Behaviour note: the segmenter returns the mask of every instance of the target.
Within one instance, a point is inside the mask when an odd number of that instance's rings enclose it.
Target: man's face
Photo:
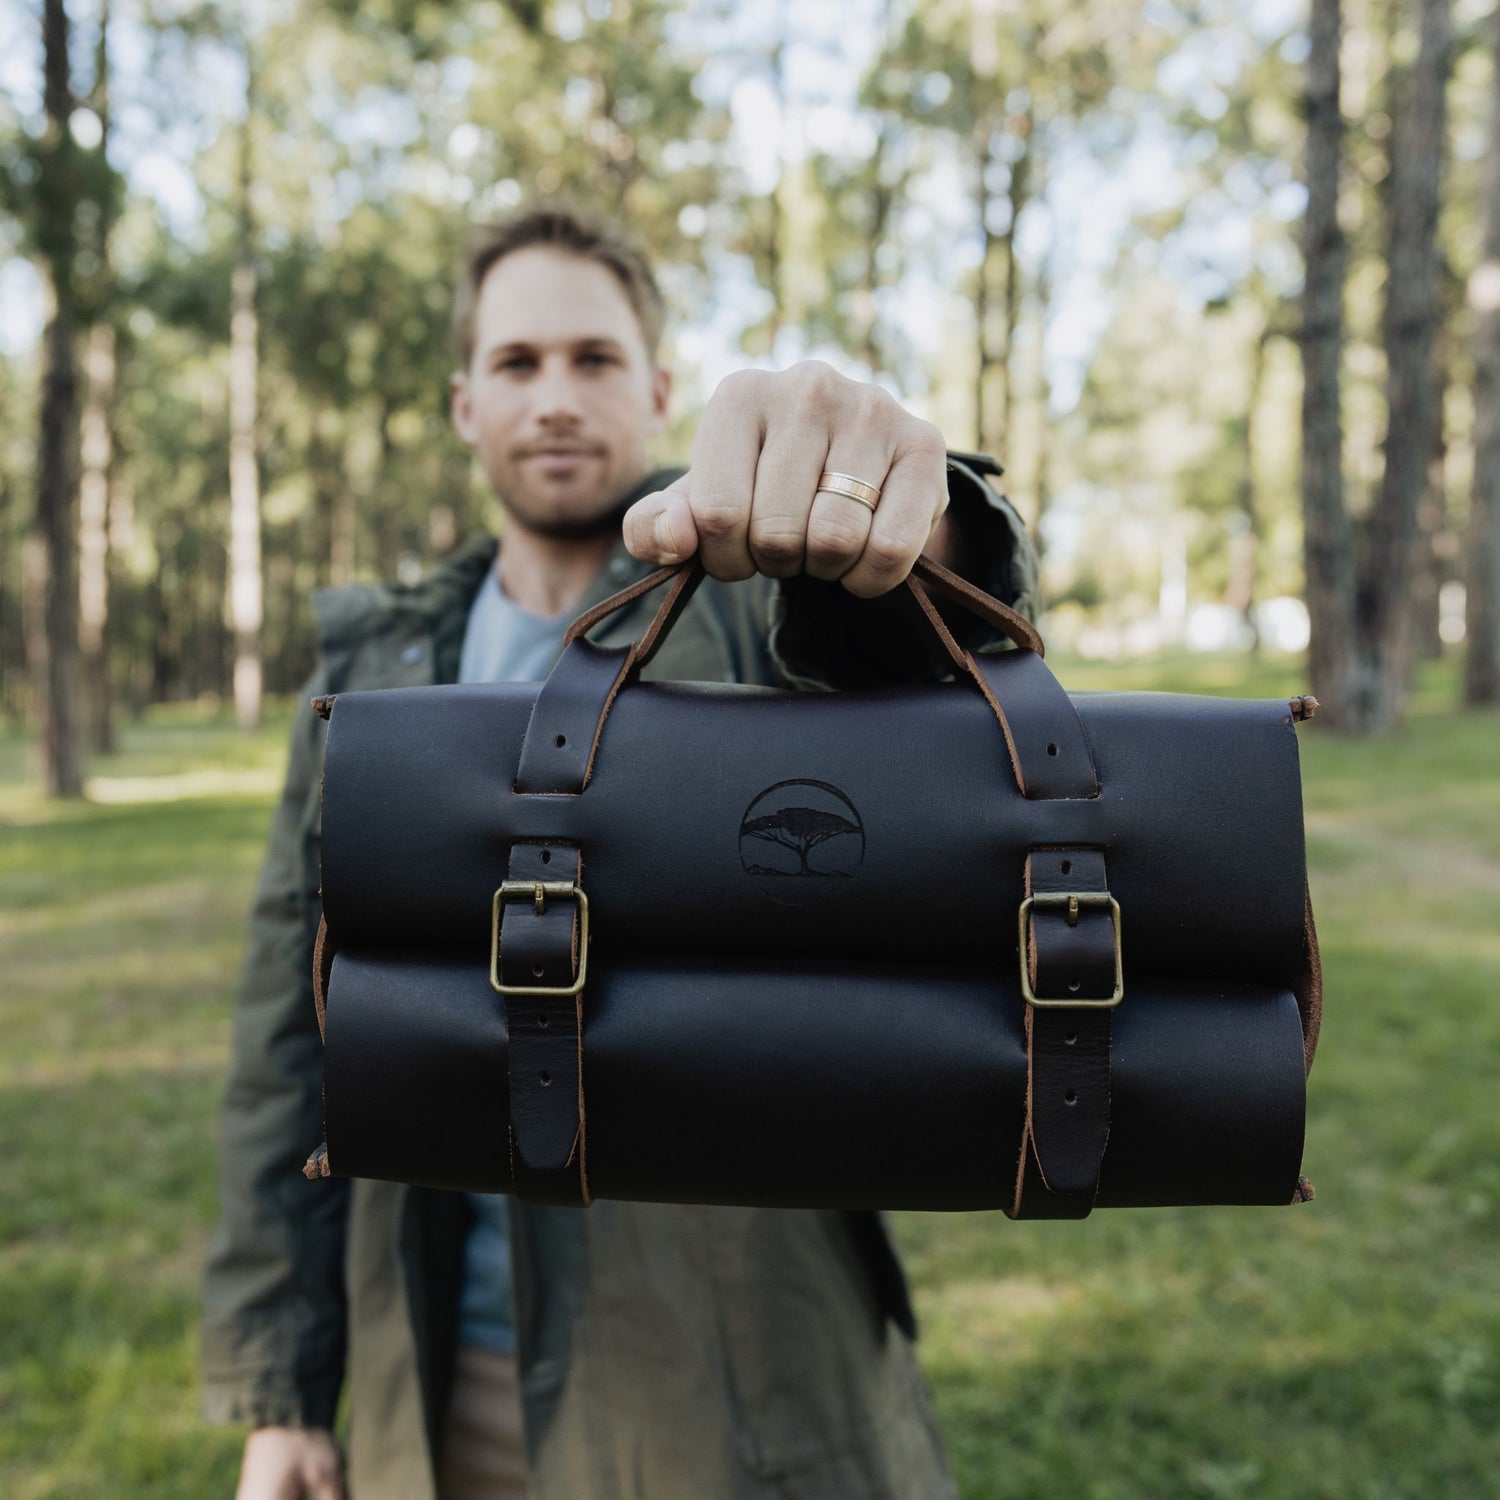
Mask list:
[[[609,522],[616,504],[648,472],[647,444],[665,425],[671,381],[668,372],[653,368],[634,309],[616,275],[602,263],[548,247],[529,247],[501,258],[484,277],[476,309],[474,349],[469,368],[451,379],[454,424],[465,442],[476,450],[494,492],[514,520],[544,536],[587,536]]]

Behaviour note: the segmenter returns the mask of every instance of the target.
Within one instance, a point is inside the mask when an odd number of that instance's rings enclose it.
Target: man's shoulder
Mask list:
[[[427,574],[413,583],[356,584],[319,590],[313,595],[320,649],[327,660],[383,640],[398,644],[411,640],[430,638],[436,628],[457,616],[464,616],[496,555],[498,543],[493,536],[476,536],[463,543]]]

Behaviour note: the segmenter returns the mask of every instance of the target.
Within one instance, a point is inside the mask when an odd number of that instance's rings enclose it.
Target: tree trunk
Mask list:
[[[991,123],[986,115],[980,121],[976,146],[976,201],[981,240],[981,253],[976,273],[975,306],[975,343],[976,351],[974,396],[975,414],[975,446],[978,451],[989,451],[994,435],[989,406],[990,372],[995,363],[989,340],[990,305],[989,288],[989,269],[995,241],[988,219],[989,200],[988,173],[993,160],[991,145]]]
[[[1440,259],[1436,236],[1446,132],[1446,88],[1452,53],[1449,0],[1422,0],[1420,11],[1421,46],[1413,68],[1410,101],[1402,119],[1393,122],[1392,196],[1383,333],[1387,359],[1388,420],[1384,469],[1369,527],[1369,542],[1356,598],[1358,653],[1352,683],[1351,728],[1386,730],[1398,721],[1409,689],[1411,654],[1411,593],[1418,536],[1418,512],[1426,484],[1436,392],[1432,354],[1439,318]]]
[[[1241,447],[1241,469],[1237,490],[1239,509],[1238,528],[1232,537],[1229,576],[1229,603],[1240,612],[1248,630],[1252,654],[1259,652],[1261,643],[1255,617],[1256,573],[1260,536],[1255,469],[1256,421],[1263,386],[1270,329],[1263,327],[1251,350],[1251,367],[1244,412],[1240,425]]]
[[[14,594],[6,587],[11,578],[11,570],[0,567],[0,717],[10,725],[24,722],[27,681],[26,635],[21,613],[23,597],[19,590]],[[0,536],[15,536],[20,531],[13,518],[19,498],[11,475],[0,466]],[[25,562],[24,542],[22,552],[23,577]],[[6,414],[0,409],[0,422]]]
[[[1049,411],[1051,388],[1047,362],[1047,340],[1053,290],[1053,260],[1056,244],[1049,230],[1049,243],[1038,270],[1035,290],[1037,337],[1036,356],[1035,435],[1033,484],[1033,536],[1039,559],[1046,554],[1043,521],[1050,503],[1051,475],[1051,427]],[[1045,166],[1038,166],[1036,199],[1041,200],[1045,195]]]
[[[230,399],[230,532],[229,553],[231,627],[234,639],[233,692],[237,720],[242,729],[252,729],[259,724],[262,695],[260,632],[263,611],[259,481],[257,442],[258,319],[254,232],[250,194],[252,176],[251,135],[255,106],[254,74],[247,42],[245,110],[240,159],[240,232],[237,262],[233,270],[229,367]]]
[[[1481,263],[1469,281],[1468,297],[1476,319],[1473,341],[1476,368],[1474,398],[1474,472],[1467,545],[1464,698],[1471,705],[1500,703],[1500,8],[1491,11],[1489,32],[1492,72],[1489,147],[1485,155],[1483,248]]]
[[[868,165],[868,226],[866,242],[864,295],[867,299],[867,312],[861,334],[863,357],[872,377],[885,370],[888,356],[885,352],[879,302],[882,277],[880,257],[889,233],[891,219],[900,193],[904,190],[904,174],[892,185],[885,181],[893,140],[897,139],[897,131],[888,111],[883,110],[874,150]],[[894,17],[893,0],[885,0],[882,11],[881,34],[888,49],[893,39]]]
[[[1344,324],[1343,295],[1347,248],[1338,213],[1343,134],[1340,99],[1341,0],[1311,0],[1306,93],[1307,136],[1306,159],[1307,200],[1303,228],[1305,279],[1302,300],[1301,356],[1303,369],[1301,494],[1304,529],[1305,590],[1310,619],[1309,683],[1323,705],[1325,722],[1338,725],[1348,710],[1350,668],[1354,651],[1354,568],[1352,531],[1344,503],[1342,458],[1341,367]]]
[[[996,363],[990,338],[990,270],[997,238],[989,224],[990,193],[988,178],[994,159],[995,112],[991,105],[999,91],[1000,41],[999,0],[971,0],[969,51],[973,77],[974,140],[976,173],[975,198],[982,248],[976,274],[975,309],[975,448],[980,451],[993,451],[997,441],[990,406],[990,373]]]
[[[82,662],[84,708],[89,744],[96,752],[107,753],[115,748],[110,683],[106,646],[109,608],[109,491],[112,442],[110,419],[115,373],[115,342],[113,326],[103,316],[91,328],[85,353],[86,399],[81,422],[81,474],[79,488],[79,643]]]
[[[329,562],[329,576],[331,587],[343,587],[353,582],[355,576],[358,499],[354,466],[348,460],[348,447],[346,443],[345,461],[335,478],[330,521],[331,527]]]
[[[777,174],[768,201],[769,217],[766,247],[768,281],[772,304],[768,325],[768,351],[773,358],[787,312],[783,265],[783,245],[785,230],[784,194],[788,149],[787,110],[788,106],[784,39],[787,34],[787,0],[778,0],[775,35],[770,56],[771,83],[777,111]]]
[[[108,650],[110,595],[109,558],[109,518],[113,433],[112,427],[116,351],[114,326],[110,320],[111,272],[110,245],[112,206],[108,190],[100,202],[96,238],[100,295],[96,302],[85,352],[86,397],[81,422],[81,471],[79,487],[79,647],[81,656],[84,720],[90,749],[107,754],[115,748]],[[109,0],[102,0],[99,13],[92,104],[100,122],[100,167],[107,169],[110,115],[108,58]]]
[[[1012,447],[1015,376],[1015,343],[1021,304],[1021,274],[1016,252],[1016,238],[1020,218],[1030,200],[1031,190],[1033,139],[1035,124],[1033,108],[1028,98],[1027,107],[1017,123],[1016,130],[1021,142],[1020,154],[1010,166],[1008,190],[1009,221],[1003,236],[1004,294],[1004,339],[999,359],[1002,392],[999,411],[998,442]]]
[[[73,267],[75,210],[80,193],[75,147],[68,128],[73,104],[69,75],[69,24],[63,0],[43,0],[45,144],[50,191],[42,196],[39,228],[49,303],[43,343],[36,495],[36,532],[41,544],[30,552],[33,599],[29,656],[33,665],[44,786],[51,797],[82,796],[82,772],[77,719],[77,644],[76,507],[78,408],[74,337],[76,311]]]
[[[1448,560],[1455,553],[1454,538],[1448,526],[1447,479],[1447,452],[1445,408],[1452,357],[1448,298],[1445,294],[1440,312],[1433,358],[1434,397],[1431,406],[1425,482],[1417,513],[1418,544],[1415,550],[1412,589],[1412,652],[1414,661],[1438,660],[1443,652],[1440,615],[1440,592],[1448,572]],[[1450,278],[1446,265],[1441,272],[1445,288]]]
[[[887,351],[882,325],[879,295],[884,280],[880,258],[889,238],[892,217],[905,190],[906,172],[897,171],[894,181],[886,181],[893,158],[900,158],[891,148],[900,141],[901,127],[888,108],[879,111],[879,130],[867,169],[868,193],[868,221],[863,292],[867,302],[860,339],[864,362],[873,377],[886,370],[896,357],[894,349]],[[882,0],[879,27],[883,52],[889,52],[898,44],[900,21],[895,0]]]

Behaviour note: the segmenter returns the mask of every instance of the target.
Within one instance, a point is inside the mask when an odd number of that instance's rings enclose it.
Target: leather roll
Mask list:
[[[591,781],[584,795],[518,795],[513,784],[538,688],[528,683],[374,691],[340,696],[330,720],[323,811],[323,903],[342,951],[403,948],[470,957],[488,952],[493,894],[517,839],[559,839],[578,844],[600,964],[648,965],[688,955],[734,962],[754,953],[871,966],[965,962],[1006,976],[1017,961],[1015,922],[1028,850],[1055,845],[1101,849],[1120,908],[1133,1001],[1139,971],[1193,977],[1203,998],[1205,977],[1291,989],[1305,966],[1305,866],[1298,752],[1289,704],[1158,694],[1072,694],[1103,788],[1098,798],[1031,800],[1019,793],[994,714],[970,683],[923,688],[920,718],[902,690],[815,695],[732,685],[636,684],[620,695],[604,725]]]
[[[597,1198],[768,1206],[969,1210],[1009,1206],[1025,1114],[1026,1058],[1019,979],[1006,962],[922,964],[635,958],[598,946],[584,999],[583,1091],[588,1115],[588,1174]],[[1288,987],[1148,973],[1132,968],[1129,1002],[1113,1013],[1112,1125],[1096,1205],[1286,1204],[1297,1189],[1304,1119],[1304,1044],[1296,1000]],[[388,947],[339,951],[329,981],[324,1059],[329,1168],[334,1174],[385,1178],[460,1190],[511,1190],[506,1012],[481,956]]]

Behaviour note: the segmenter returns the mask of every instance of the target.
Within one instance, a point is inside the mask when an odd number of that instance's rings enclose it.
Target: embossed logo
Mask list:
[[[787,904],[801,904],[816,897],[825,884],[852,877],[862,864],[865,846],[864,829],[857,809],[846,795],[828,782],[795,779],[779,782],[759,793],[745,810],[740,829],[740,853],[743,866],[771,899]]]

